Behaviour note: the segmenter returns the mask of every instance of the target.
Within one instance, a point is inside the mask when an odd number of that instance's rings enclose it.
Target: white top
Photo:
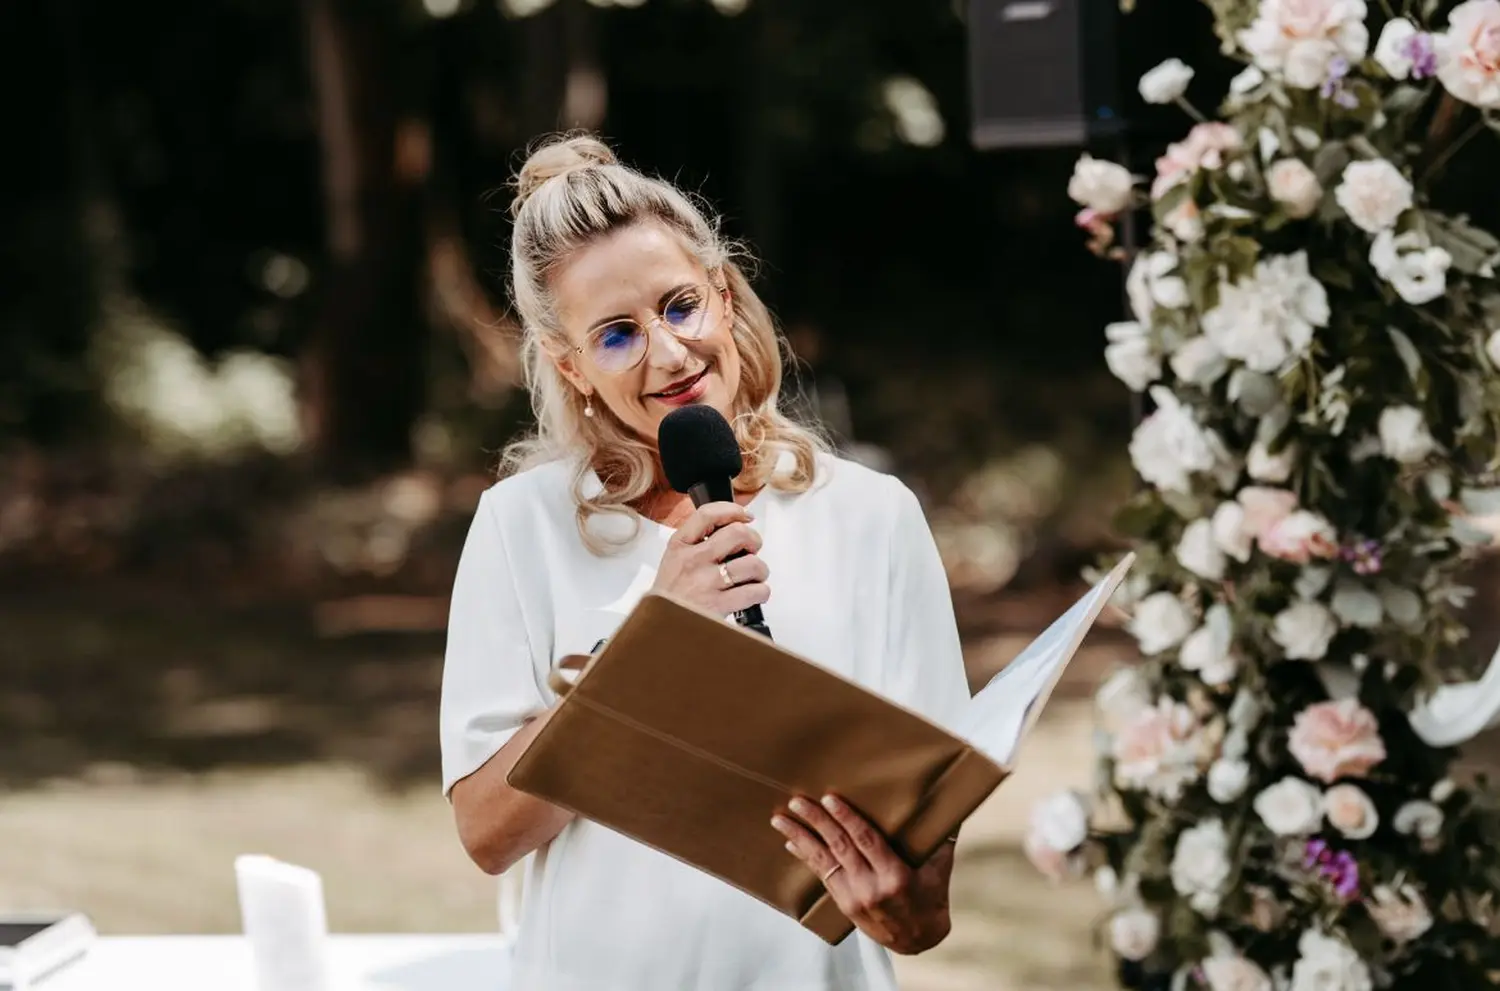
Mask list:
[[[768,906],[718,880],[595,823],[577,819],[529,860],[513,967],[518,987],[572,991],[889,991],[895,984],[888,951],[857,931],[835,948]],[[944,725],[953,725],[970,697],[946,574],[918,501],[904,483],[851,462],[823,454],[816,486],[806,494],[788,495],[766,488],[749,505],[770,573],[765,619],[778,643]],[[483,493],[458,566],[453,594],[441,699],[440,729],[444,791],[492,757],[529,714],[555,701],[546,681],[550,665],[568,654],[584,653],[615,629],[652,580],[672,530],[645,519],[627,549],[604,558],[589,553],[577,533],[569,467],[557,462],[510,477]],[[611,516],[600,525],[632,528],[632,520]]]

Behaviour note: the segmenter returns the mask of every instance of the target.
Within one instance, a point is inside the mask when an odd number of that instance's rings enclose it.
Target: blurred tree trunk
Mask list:
[[[392,26],[360,0],[305,0],[311,71],[322,157],[328,263],[317,324],[304,363],[305,421],[318,469],[337,480],[353,480],[406,465],[411,454],[411,428],[424,406],[426,326],[419,307],[423,244],[420,191],[428,165],[425,127],[400,120]]]

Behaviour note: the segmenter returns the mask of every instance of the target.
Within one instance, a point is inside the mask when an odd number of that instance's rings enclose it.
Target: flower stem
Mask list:
[[[1423,176],[1424,181],[1430,181],[1435,178],[1456,154],[1486,126],[1482,118],[1473,123],[1460,137],[1441,150],[1426,169]]]

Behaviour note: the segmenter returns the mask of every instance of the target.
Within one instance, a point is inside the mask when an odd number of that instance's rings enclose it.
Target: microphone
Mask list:
[[[732,429],[723,416],[710,406],[688,405],[674,410],[663,419],[658,429],[658,448],[667,480],[674,490],[689,495],[696,507],[712,502],[734,502],[732,480],[743,470],[743,459]],[[738,624],[771,639],[771,634],[758,604],[735,613],[735,619]],[[730,560],[745,555],[745,550],[731,555]]]

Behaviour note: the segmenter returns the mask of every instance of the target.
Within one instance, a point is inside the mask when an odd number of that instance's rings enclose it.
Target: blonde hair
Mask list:
[[[502,475],[559,460],[575,466],[572,488],[580,534],[590,550],[602,554],[611,546],[588,525],[597,514],[622,514],[640,523],[633,507],[657,486],[658,460],[655,446],[629,430],[604,408],[585,416],[585,398],[561,374],[550,356],[570,345],[556,315],[548,277],[571,253],[618,229],[649,220],[665,224],[709,273],[721,273],[733,300],[731,335],[740,357],[740,380],[730,420],[744,458],[744,469],[735,482],[737,491],[755,491],[767,485],[784,492],[804,492],[815,482],[817,454],[827,446],[817,432],[790,419],[778,407],[783,374],[783,342],[769,313],[719,232],[718,221],[674,185],[621,164],[608,147],[592,135],[575,133],[551,138],[534,149],[514,180],[516,195],[512,205],[511,294],[522,327],[522,361],[537,426],[535,432],[510,444],[500,460]],[[783,452],[793,456],[792,471],[777,471]],[[592,468],[603,486],[595,492],[585,485]]]

